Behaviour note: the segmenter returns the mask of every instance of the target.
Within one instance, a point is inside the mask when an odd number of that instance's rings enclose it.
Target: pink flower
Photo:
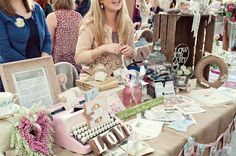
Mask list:
[[[231,22],[235,22],[235,17],[231,17],[230,20]]]
[[[228,7],[228,11],[231,12],[236,8],[232,5],[229,5]]]

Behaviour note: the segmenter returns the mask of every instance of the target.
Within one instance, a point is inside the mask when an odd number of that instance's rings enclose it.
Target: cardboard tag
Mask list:
[[[89,101],[93,99],[97,96],[98,96],[99,92],[98,88],[94,88],[86,92],[85,93],[85,101]]]

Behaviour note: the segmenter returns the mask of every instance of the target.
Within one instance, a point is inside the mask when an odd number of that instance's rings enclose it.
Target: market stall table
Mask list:
[[[155,139],[146,142],[156,151],[153,153],[149,155],[158,156],[177,156],[181,151],[183,147],[187,140],[186,139],[190,136],[194,137],[196,141],[200,142],[201,143],[211,143],[215,141],[219,135],[225,131],[233,119],[236,113],[236,104],[231,104],[233,105],[229,105],[219,106],[214,108],[204,107],[203,108],[207,110],[207,112],[194,115],[194,117],[198,124],[196,125],[190,126],[187,132],[186,133],[178,132],[172,129],[165,127],[163,127],[163,131],[160,136],[159,136]],[[69,151],[60,147],[56,146],[54,149],[56,155],[59,156],[80,156],[80,154],[77,154]],[[90,156],[95,155],[91,153],[87,155]],[[207,152],[206,150],[205,155],[208,155]]]

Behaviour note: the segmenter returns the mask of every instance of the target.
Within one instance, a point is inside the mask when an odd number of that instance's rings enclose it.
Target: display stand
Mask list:
[[[195,44],[195,40],[193,37],[192,26],[193,20],[193,16],[191,15],[182,15],[162,14],[158,14],[160,15],[155,15],[154,20],[154,41],[158,39],[161,39],[161,46],[162,50],[166,53],[167,60],[172,63],[173,58],[174,50],[176,46],[183,43],[189,46],[190,54],[187,62],[186,63],[187,66],[192,66],[194,63],[194,67],[202,57],[203,51],[212,52],[214,33],[215,20],[212,16],[210,23],[209,21],[208,23],[209,17],[208,15],[202,15],[201,18],[196,45]],[[207,67],[204,71],[204,76],[207,80],[208,79],[209,73],[209,67]],[[194,53],[194,47],[196,47],[196,51]]]

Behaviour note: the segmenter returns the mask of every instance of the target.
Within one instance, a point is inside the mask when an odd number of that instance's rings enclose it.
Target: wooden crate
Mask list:
[[[193,36],[193,32],[191,32],[193,20],[193,16],[191,15],[178,15],[162,14],[158,14],[160,15],[155,15],[154,20],[154,41],[158,39],[161,39],[161,45],[162,51],[166,52],[167,60],[172,64],[174,50],[176,46],[182,43],[187,44],[189,48],[190,52],[189,58],[186,64],[188,66],[192,66],[193,64],[194,45],[195,43]],[[212,18],[210,23],[208,23],[209,18],[210,17],[206,15],[202,15],[199,27],[197,43],[196,47],[195,60],[194,67],[202,57],[202,54],[203,50],[210,52],[212,52],[213,41],[214,35],[214,31],[215,21],[213,17]],[[208,79],[209,73],[209,67],[207,67],[204,71],[204,76],[207,80]]]

